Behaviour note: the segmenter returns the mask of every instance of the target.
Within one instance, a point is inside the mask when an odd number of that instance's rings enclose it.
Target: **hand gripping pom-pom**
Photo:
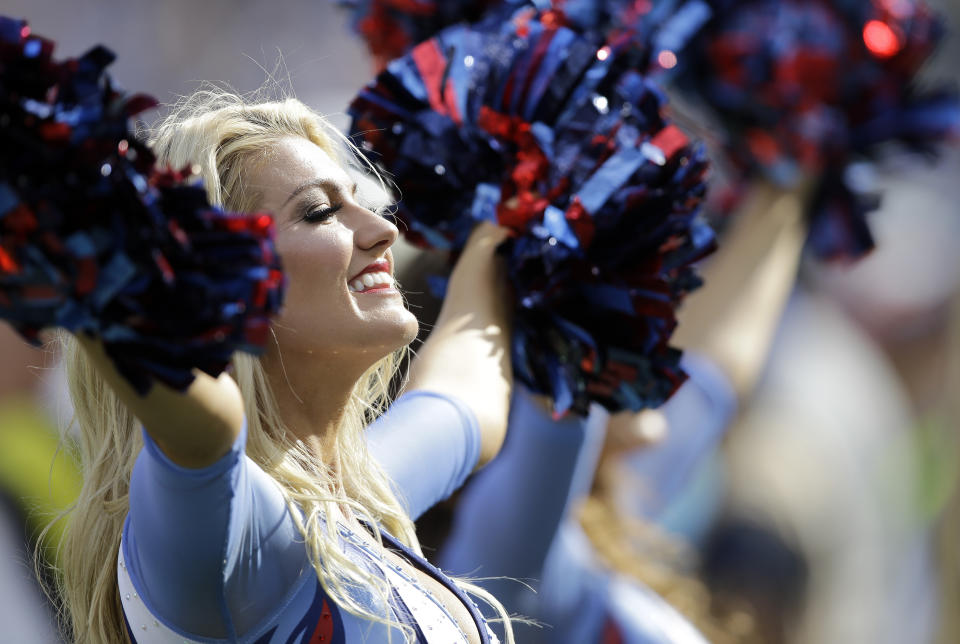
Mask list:
[[[182,390],[192,381],[191,369],[198,368],[214,376],[224,371],[234,350],[257,352],[265,344],[268,319],[280,306],[283,278],[272,241],[273,227],[269,214],[233,215],[211,208],[201,187],[187,184],[183,175],[155,170],[152,153],[129,132],[128,118],[155,104],[149,97],[122,94],[103,70],[114,58],[108,50],[98,46],[77,60],[53,61],[53,43],[31,34],[25,22],[0,17],[0,316],[10,322],[27,340],[37,344],[41,328],[56,326],[99,337],[121,373],[143,394],[155,379]]]
[[[513,237],[502,246],[516,298],[513,362],[516,376],[535,391],[552,396],[556,413],[585,413],[592,400],[614,411],[660,405],[686,378],[679,366],[680,352],[668,346],[679,301],[700,283],[691,265],[712,249],[713,234],[696,216],[705,189],[707,164],[703,151],[663,116],[664,99],[658,88],[633,69],[630,49],[603,47],[563,26],[554,14],[522,9],[503,22],[487,22],[480,28],[451,27],[394,62],[353,101],[353,134],[363,137],[363,147],[392,173],[403,196],[398,212],[412,241],[421,245],[458,250],[477,221],[490,220],[510,229]]]

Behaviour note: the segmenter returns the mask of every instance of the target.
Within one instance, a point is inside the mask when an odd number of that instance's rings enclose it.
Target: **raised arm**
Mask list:
[[[506,230],[488,224],[481,224],[472,234],[451,275],[445,300],[433,331],[420,349],[412,365],[408,390],[422,389],[450,395],[463,402],[476,415],[481,435],[479,466],[483,465],[495,456],[502,445],[506,430],[512,381],[510,343],[509,299],[503,266],[495,255],[495,248],[506,238]]]
[[[203,468],[215,462],[228,452],[243,429],[243,401],[238,387],[232,377],[225,373],[216,378],[195,370],[195,379],[185,392],[178,392],[156,381],[146,396],[140,396],[120,374],[98,340],[78,335],[76,339],[98,372],[139,420],[166,456],[177,465],[190,468]]]
[[[795,282],[805,238],[803,209],[809,185],[789,191],[771,185],[758,183],[719,250],[704,266],[703,275],[707,287],[692,295],[679,312],[680,323],[673,338],[674,344],[696,351],[708,357],[727,374],[740,400],[746,399],[751,394],[763,367],[782,313]]]
[[[552,418],[548,403],[519,385],[514,389],[509,433],[503,450],[493,462],[476,476],[460,498],[450,536],[438,556],[439,566],[455,574],[486,578],[482,585],[491,592],[512,612],[529,614],[531,593],[527,585],[538,587],[547,554],[571,498],[582,491],[584,476],[588,487],[593,474],[593,463],[602,441],[605,412],[589,420],[572,415],[558,421]]]

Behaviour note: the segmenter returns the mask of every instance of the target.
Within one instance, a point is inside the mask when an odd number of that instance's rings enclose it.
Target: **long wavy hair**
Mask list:
[[[233,374],[243,395],[248,431],[247,454],[282,487],[305,543],[309,559],[326,593],[344,610],[362,618],[399,627],[410,640],[414,631],[362,603],[350,589],[363,588],[380,598],[379,606],[388,606],[389,583],[351,560],[338,546],[335,530],[326,529],[327,517],[336,517],[338,506],[351,508],[362,522],[383,527],[415,552],[421,552],[411,519],[391,489],[386,473],[368,453],[362,430],[389,405],[390,382],[396,374],[404,349],[379,360],[355,385],[336,438],[335,464],[322,463],[286,430],[275,396],[259,359],[245,354],[235,354]],[[69,515],[66,534],[60,546],[61,573],[59,582],[66,622],[76,643],[107,644],[127,642],[116,576],[116,565],[123,522],[129,508],[129,481],[142,441],[137,421],[87,360],[71,336],[64,332],[60,336],[79,436],[76,445],[83,472],[83,488]],[[249,102],[235,94],[209,86],[181,100],[154,130],[150,141],[159,161],[177,169],[191,165],[203,180],[210,202],[233,212],[255,211],[260,196],[246,187],[244,169],[266,156],[272,144],[282,137],[297,136],[313,142],[345,167],[352,167],[382,179],[361,157],[351,143],[322,117],[294,98],[265,102]],[[514,642],[510,621],[501,604],[481,588],[459,580],[454,582],[492,607],[503,623],[507,642]]]

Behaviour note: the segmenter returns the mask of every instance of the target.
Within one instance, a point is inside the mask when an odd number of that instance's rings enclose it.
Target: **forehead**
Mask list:
[[[281,203],[298,187],[308,182],[320,180],[334,182],[346,190],[352,183],[343,168],[321,148],[309,140],[298,137],[284,137],[273,144],[262,162],[252,172],[251,181],[264,197],[264,201],[272,204]]]

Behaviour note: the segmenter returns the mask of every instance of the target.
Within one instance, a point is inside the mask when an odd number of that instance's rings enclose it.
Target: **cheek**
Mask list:
[[[303,228],[296,226],[277,236],[277,248],[289,273],[303,269],[327,272],[342,272],[349,263],[349,246],[344,245],[335,230],[325,231],[318,228]]]
[[[337,306],[336,301],[345,289],[345,276],[350,260],[349,246],[343,243],[334,230],[327,231],[296,226],[277,235],[277,246],[288,281],[283,318],[292,321],[304,314],[310,314],[313,319],[318,307],[328,310]]]

